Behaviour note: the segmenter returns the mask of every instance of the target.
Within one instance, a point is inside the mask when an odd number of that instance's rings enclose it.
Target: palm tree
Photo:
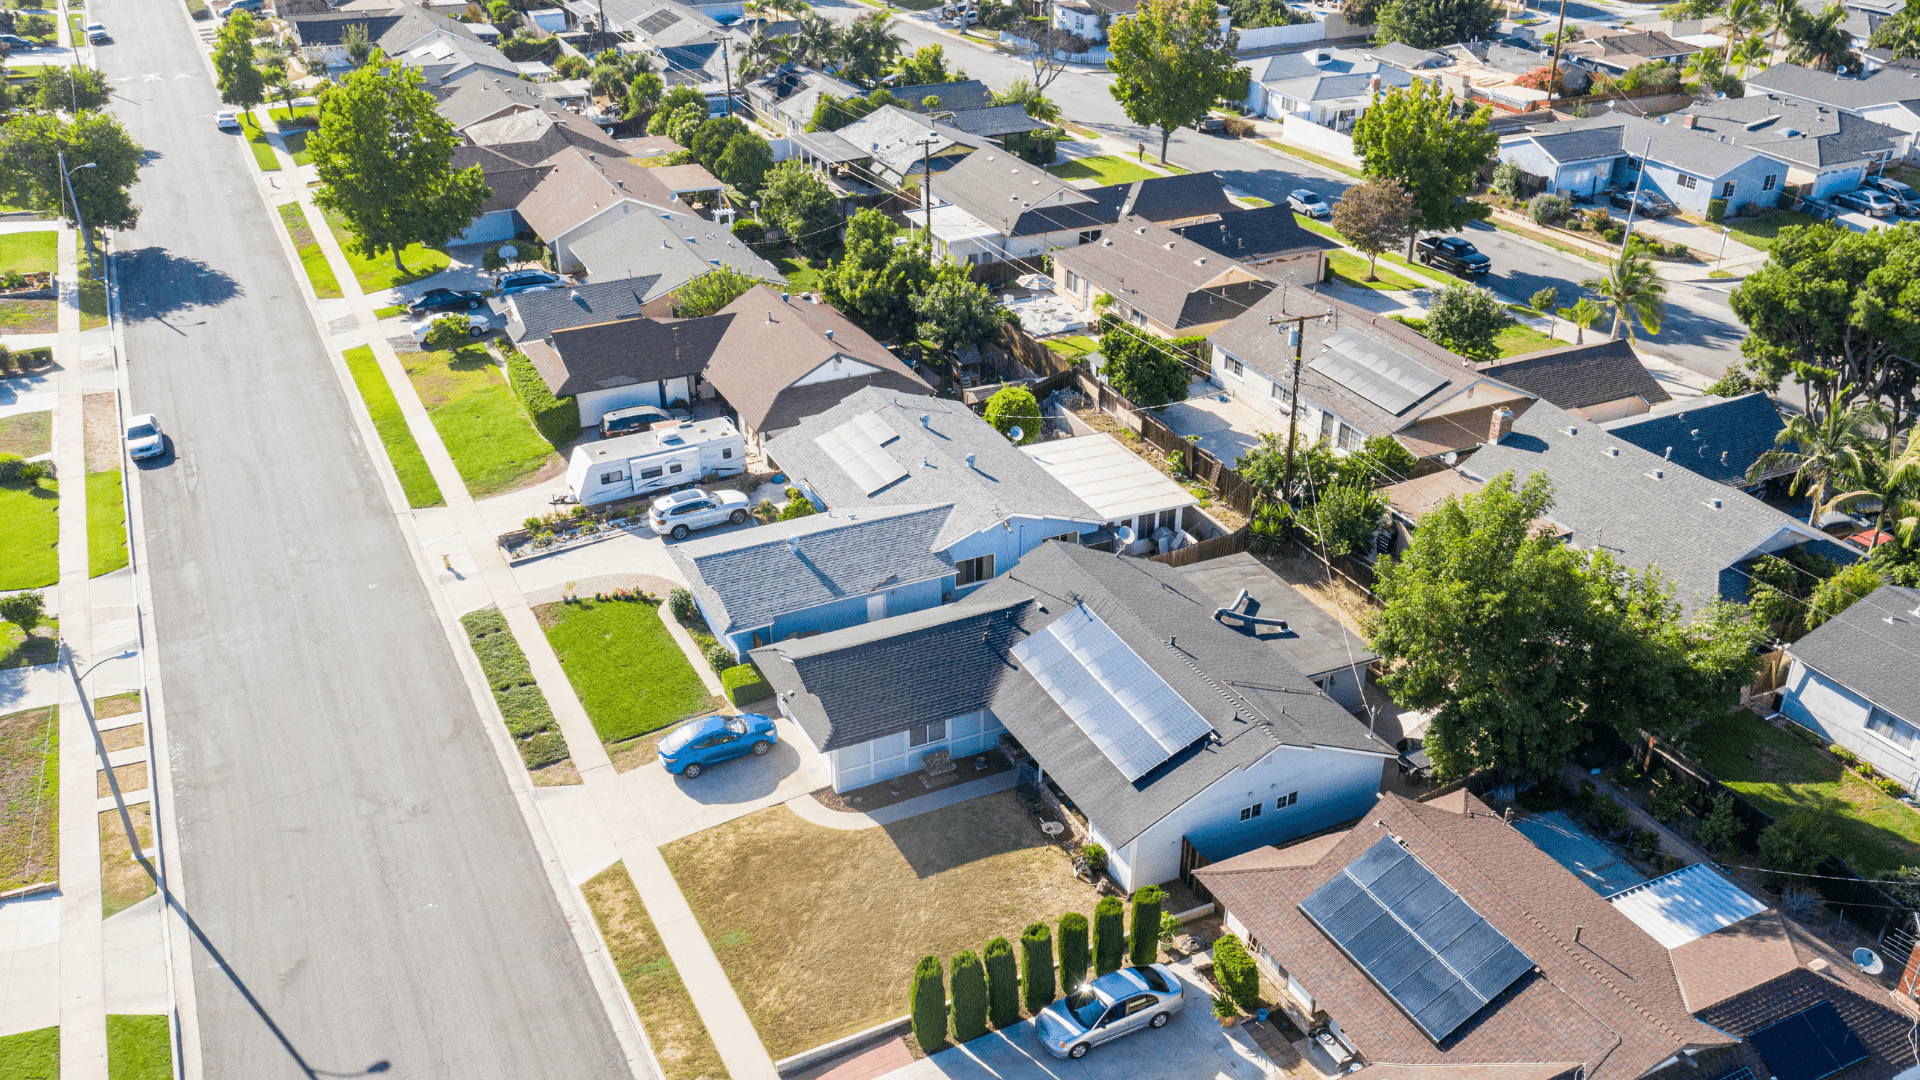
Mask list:
[[[1749,469],[1748,478],[1750,482],[1783,465],[1795,469],[1790,493],[1797,495],[1805,491],[1811,495],[1810,524],[1816,523],[1820,514],[1833,504],[1826,498],[1829,491],[1854,479],[1870,476],[1876,445],[1886,442],[1880,433],[1885,430],[1888,418],[1885,407],[1875,402],[1858,404],[1844,411],[1829,410],[1824,417],[1793,416],[1776,437],[1776,445],[1761,455]],[[1842,399],[1851,394],[1851,385],[1842,389]]]
[[[1832,498],[1819,511],[1838,509],[1849,510],[1862,503],[1878,503],[1875,524],[1876,533],[1890,527],[1903,546],[1911,545],[1920,530],[1920,428],[1911,428],[1905,432],[1893,432],[1871,453],[1862,454],[1862,474],[1854,479],[1859,486]]]
[[[356,23],[347,27],[342,36],[341,43],[348,53],[351,61],[356,68],[365,65],[372,55],[374,48],[365,25]]]
[[[1743,80],[1749,67],[1760,67],[1767,63],[1771,55],[1771,50],[1762,35],[1756,33],[1749,36],[1733,47],[1730,58],[1740,64],[1740,75]]]
[[[825,67],[828,61],[840,52],[841,38],[838,28],[829,20],[808,10],[801,14],[799,31],[794,35],[793,55],[795,59],[815,67]]]
[[[747,82],[778,67],[788,59],[788,38],[784,35],[767,34],[766,27],[763,23],[754,28],[740,52],[739,67],[739,77],[742,82]]]
[[[1612,313],[1613,321],[1609,339],[1617,339],[1624,322],[1630,339],[1634,337],[1633,328],[1634,316],[1649,334],[1657,334],[1664,319],[1665,284],[1656,271],[1650,258],[1624,244],[1621,254],[1605,276],[1597,276],[1581,282],[1581,286],[1593,293],[1601,306]]]
[[[850,59],[845,68],[870,86],[878,83],[882,75],[898,56],[905,43],[903,38],[891,30],[893,15],[884,11],[876,11],[853,19],[841,36],[840,44],[844,53]]]
[[[996,92],[991,96],[994,105],[1016,104],[1022,106],[1027,114],[1034,119],[1049,124],[1059,124],[1061,117],[1061,112],[1057,104],[1048,98],[1025,79],[1015,79],[1004,91]]]
[[[1583,297],[1570,307],[1564,307],[1557,310],[1558,316],[1576,327],[1576,345],[1584,343],[1584,331],[1604,313],[1603,309],[1589,298]]]
[[[1799,0],[1770,0],[1770,5],[1767,11],[1767,19],[1771,34],[1769,41],[1769,59],[1778,46],[1780,34],[1790,28],[1793,19],[1800,14]]]
[[[1727,46],[1725,58],[1728,63],[1733,62],[1735,46],[1766,26],[1767,20],[1765,0],[1731,0],[1722,16],[1722,25],[1719,31],[1727,36]]]
[[[1714,89],[1724,74],[1724,58],[1720,52],[1709,49],[1701,49],[1689,58],[1685,67],[1686,72],[1702,84],[1703,89]]]
[[[1850,66],[1856,61],[1852,46],[1852,36],[1845,25],[1851,13],[1838,3],[1833,3],[1819,14],[1810,16],[1796,10],[1787,25],[1789,44],[1787,52],[1788,62],[1831,72],[1842,66]]]

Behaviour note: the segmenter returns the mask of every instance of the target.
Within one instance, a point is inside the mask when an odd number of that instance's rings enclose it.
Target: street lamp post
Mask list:
[[[62,195],[63,209],[67,198],[71,198],[82,241],[88,256],[90,274],[97,280],[101,277],[94,259],[92,246],[87,233],[77,196],[72,190],[71,179],[73,173],[86,169],[97,167],[97,162],[89,162],[69,170],[64,166],[64,151],[56,151],[59,168],[63,171],[63,191]]]
[[[1730,231],[1729,227],[1722,225],[1722,243],[1719,254],[1716,260],[1716,269],[1724,271],[1724,253]]]

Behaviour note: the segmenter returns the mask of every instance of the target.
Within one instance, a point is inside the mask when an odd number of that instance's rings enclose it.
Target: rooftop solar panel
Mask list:
[[[1185,701],[1095,614],[1082,604],[1011,650],[1048,694],[1131,783],[1213,730],[1210,724]]]
[[[1302,911],[1436,1043],[1443,1041],[1534,966],[1532,961],[1418,859],[1392,838],[1383,838],[1299,904]],[[1790,1078],[1783,1075],[1778,1080],[1814,1080],[1818,1077]]]
[[[1818,1080],[1867,1058],[1868,1052],[1844,1021],[1830,1000],[1821,1002],[1751,1035],[1752,1044],[1775,1074],[1775,1080]]]
[[[1325,351],[1307,366],[1321,372],[1391,414],[1398,415],[1446,383],[1446,378],[1383,343],[1354,331],[1342,331],[1329,336],[1324,343]]]
[[[865,495],[870,495],[907,475],[908,471],[883,447],[899,436],[874,414],[865,411],[814,439],[816,443],[861,489]]]

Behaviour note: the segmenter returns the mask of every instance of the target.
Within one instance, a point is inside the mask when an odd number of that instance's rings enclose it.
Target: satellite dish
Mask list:
[[[1881,973],[1884,969],[1884,962],[1874,951],[1868,948],[1863,947],[1854,950],[1853,960],[1863,973],[1873,975]]]
[[[516,259],[518,255],[518,251],[516,246],[511,244],[501,245],[497,252],[503,259],[512,260]]]
[[[1130,546],[1134,538],[1134,531],[1131,527],[1121,526],[1115,530],[1114,534],[1116,542],[1116,557],[1124,553],[1126,548]]]
[[[1021,442],[1024,437],[1024,432],[1022,428],[1018,426],[1013,426],[1008,431],[1007,436],[1011,442],[1017,444]]]

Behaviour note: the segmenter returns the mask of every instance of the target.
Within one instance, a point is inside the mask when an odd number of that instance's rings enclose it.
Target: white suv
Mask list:
[[[648,518],[649,524],[657,534],[682,541],[692,530],[725,523],[743,524],[749,520],[747,495],[734,490],[711,492],[698,488],[689,488],[663,496],[653,503]]]

